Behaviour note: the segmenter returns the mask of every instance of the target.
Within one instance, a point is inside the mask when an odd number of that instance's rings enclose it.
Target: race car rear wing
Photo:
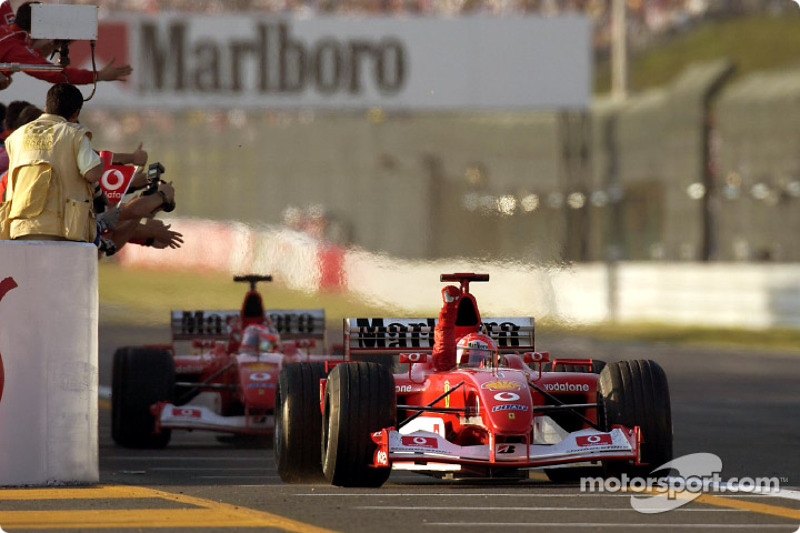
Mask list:
[[[402,352],[411,352],[428,353],[432,352],[434,341],[434,329],[438,318],[345,318],[344,323],[344,343],[346,359],[361,355],[396,354]],[[534,351],[535,331],[534,319],[530,317],[504,317],[500,318],[485,318],[482,323],[487,329],[488,334],[497,342],[500,353],[521,353]]]
[[[227,340],[229,336],[228,325],[240,316],[240,310],[172,310],[171,315],[171,327],[173,341],[201,339],[208,340]],[[272,320],[273,324],[280,334],[282,340],[304,339],[311,338],[325,340],[325,314],[324,309],[269,309],[264,312]]]

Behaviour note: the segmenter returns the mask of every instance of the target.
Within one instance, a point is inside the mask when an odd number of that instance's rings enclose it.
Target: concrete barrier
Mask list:
[[[4,369],[5,385],[0,402],[0,486],[87,483],[99,482],[98,445],[98,350],[97,339],[98,317],[97,248],[89,244],[60,242],[24,242],[0,241],[0,352]]]

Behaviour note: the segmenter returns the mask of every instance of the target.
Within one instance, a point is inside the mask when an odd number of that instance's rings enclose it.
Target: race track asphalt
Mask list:
[[[671,388],[676,457],[692,453],[714,453],[722,459],[722,478],[778,477],[782,491],[779,495],[707,492],[675,510],[647,515],[631,509],[631,493],[586,493],[577,485],[554,485],[537,473],[529,480],[513,483],[468,483],[437,480],[409,473],[395,473],[381,489],[344,489],[323,485],[285,485],[277,477],[271,449],[220,441],[207,433],[175,432],[170,446],[161,451],[129,450],[115,446],[110,438],[108,402],[100,402],[100,485],[95,487],[56,487],[0,490],[0,525],[6,531],[176,531],[346,531],[350,532],[543,531],[572,532],[599,531],[798,531],[800,517],[800,354],[637,342],[615,343],[580,337],[556,337],[538,331],[537,347],[559,357],[593,357],[609,361],[644,358],[656,360],[666,371]],[[169,341],[167,328],[100,327],[100,384],[110,387],[112,354],[116,347]]]

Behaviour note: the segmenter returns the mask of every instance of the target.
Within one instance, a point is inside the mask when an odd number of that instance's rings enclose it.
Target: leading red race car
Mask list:
[[[457,348],[463,356],[441,371],[442,347],[455,350],[455,339],[448,339],[442,313],[438,319],[344,319],[346,359],[383,356],[386,362],[300,363],[285,365],[279,376],[274,450],[279,473],[286,483],[325,479],[334,485],[376,487],[386,482],[392,469],[416,471],[438,477],[469,478],[525,478],[531,469],[543,469],[554,480],[570,480],[605,466],[605,473],[646,472],[672,459],[672,427],[667,376],[655,361],[642,360],[605,363],[589,359],[551,359],[547,352],[534,352],[534,320],[530,318],[481,318],[475,297],[469,291],[469,282],[488,281],[488,274],[442,274],[442,282],[459,282],[461,287],[446,287],[443,314],[450,295],[457,297],[453,329],[461,339]],[[393,374],[390,368],[398,365],[405,370]],[[473,348],[489,346],[488,355]]]
[[[272,281],[270,276],[249,275],[235,277],[233,281],[249,283],[251,288],[245,295],[241,310],[208,311],[172,311],[172,344],[118,348],[114,354],[112,392],[112,437],[118,445],[137,448],[159,448],[168,445],[172,429],[207,430],[240,435],[261,435],[271,433],[274,425],[275,392],[279,372],[285,363],[300,361],[323,361],[333,357],[311,352],[326,349],[324,311],[320,309],[264,309],[261,295],[256,289],[257,282]]]

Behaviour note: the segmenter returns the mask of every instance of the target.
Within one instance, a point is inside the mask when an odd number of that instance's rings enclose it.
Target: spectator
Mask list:
[[[7,152],[5,149],[4,142],[7,137],[15,128],[11,127],[12,123],[16,122],[19,115],[24,108],[31,105],[29,102],[17,100],[18,101],[13,101],[7,106],[5,116],[2,122],[3,126],[3,130],[0,134],[0,138],[3,140],[3,145],[0,149],[0,174],[5,173],[8,169],[9,162]]]
[[[96,226],[92,209],[92,184],[102,178],[103,168],[101,157],[91,149],[91,132],[77,123],[83,103],[83,95],[74,85],[63,83],[52,86],[47,94],[45,113],[38,119],[13,132],[6,140],[10,163],[7,195],[11,202],[8,215],[10,238],[15,239],[94,241],[96,236]]]
[[[54,41],[40,39],[35,42],[30,38],[31,20],[31,2],[26,2],[17,10],[15,21],[7,31],[0,36],[0,62],[45,65],[51,65],[46,56],[53,50]],[[70,67],[65,67],[62,72],[36,71],[26,72],[31,76],[53,83],[64,82],[77,85],[94,83],[96,81],[110,81],[123,80],[133,71],[129,65],[116,66],[113,59],[98,72]],[[0,79],[0,89],[4,88]]]
[[[39,118],[43,113],[41,109],[33,105],[27,105],[19,114],[14,121],[13,126],[9,131],[12,131],[30,122]],[[5,191],[7,186],[8,168],[8,156],[4,146],[0,147],[0,170],[2,170],[2,175],[0,178],[0,201],[5,201]]]
[[[182,243],[181,234],[170,230],[168,225],[158,222],[153,222],[152,217],[160,210],[169,205],[174,205],[174,189],[171,183],[160,182],[156,194],[142,195],[125,204],[105,212],[98,216],[100,239],[96,242],[101,252],[112,255],[130,241],[149,246],[177,248]],[[149,219],[143,224],[141,219]]]

